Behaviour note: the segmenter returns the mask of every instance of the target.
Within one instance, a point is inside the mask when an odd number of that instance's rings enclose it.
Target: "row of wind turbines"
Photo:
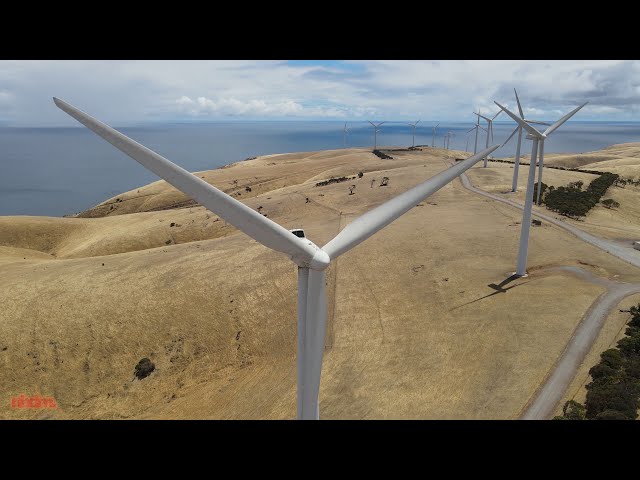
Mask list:
[[[297,419],[319,419],[319,394],[327,316],[327,300],[325,290],[325,271],[332,262],[407,212],[503,145],[489,145],[490,122],[487,132],[486,148],[477,153],[477,136],[473,155],[363,214],[350,223],[321,248],[304,236],[298,228],[292,232],[153,151],[66,102],[54,97],[56,106],[124,153],[250,237],[267,247],[286,256],[297,266],[298,278],[297,319]],[[563,117],[542,133],[530,125],[531,121],[525,120],[518,99],[519,117],[496,102],[501,109],[519,124],[507,141],[517,132],[526,130],[533,143],[516,275],[526,276],[526,258],[531,212],[535,162],[540,144],[540,173],[542,168],[544,142],[547,137],[580,109],[584,104]],[[374,128],[374,148],[377,148],[377,133],[383,122],[376,124],[370,122]],[[445,142],[446,147],[452,135],[447,134]],[[488,119],[478,113],[477,128],[480,118]],[[433,129],[433,147],[437,124]],[[348,131],[345,124],[345,144]],[[416,122],[412,126],[415,132]]]

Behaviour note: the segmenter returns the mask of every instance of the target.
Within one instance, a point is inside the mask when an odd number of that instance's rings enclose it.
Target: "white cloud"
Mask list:
[[[591,102],[580,114],[581,119],[640,119],[640,63],[634,61],[349,61],[336,65],[293,65],[281,61],[0,61],[0,120],[17,125],[74,125],[52,104],[51,97],[58,96],[105,121],[118,125],[129,123],[196,118],[200,119],[249,118],[317,118],[395,120],[473,120],[471,112],[478,108],[489,114],[497,113],[494,99],[515,110],[513,87],[517,88],[524,107],[536,117],[551,119],[586,100]]]

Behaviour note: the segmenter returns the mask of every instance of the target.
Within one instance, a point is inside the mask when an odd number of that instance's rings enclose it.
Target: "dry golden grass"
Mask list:
[[[4,281],[0,296],[0,384],[4,397],[0,411],[1,418],[291,418],[295,417],[296,268],[286,257],[266,249],[201,207],[153,211],[186,200],[162,181],[121,195],[85,213],[88,218],[0,217],[0,264]],[[532,228],[529,261],[531,276],[508,285],[515,287],[498,294],[487,285],[503,281],[514,270],[521,212],[465,191],[457,180],[333,263],[328,272],[329,318],[320,402],[322,418],[516,418],[558,357],[584,312],[603,289],[568,274],[547,272],[545,267],[578,264],[602,276],[640,282],[638,270],[550,225]],[[226,190],[288,228],[302,227],[311,239],[321,246],[356,216],[448,167],[443,157],[460,153],[425,148],[422,152],[397,152],[386,162],[363,150],[316,152],[265,157],[202,173],[206,180]],[[8,397],[22,393],[55,396],[58,410],[10,410]],[[133,379],[134,366],[144,356],[155,362],[157,370],[144,380]],[[471,179],[502,180],[500,168],[473,168]],[[315,182],[332,177],[356,175],[363,170],[364,178],[317,188]],[[389,187],[378,187],[382,175],[390,177]],[[347,193],[350,184],[356,184],[355,196]]]

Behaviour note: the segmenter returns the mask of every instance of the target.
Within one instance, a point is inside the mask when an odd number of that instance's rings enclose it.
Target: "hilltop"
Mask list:
[[[0,296],[0,384],[6,396],[39,394],[55,397],[59,408],[51,410],[18,410],[9,408],[9,398],[3,399],[0,418],[295,418],[296,272],[290,261],[247,237],[161,180],[114,197],[74,217],[0,217],[0,265],[4,281]],[[320,399],[321,418],[518,418],[561,354],[580,319],[605,289],[556,266],[576,266],[601,278],[640,283],[638,269],[546,223],[532,229],[529,259],[530,276],[513,282],[503,292],[490,287],[506,279],[514,271],[522,211],[472,193],[456,180],[335,262],[328,270],[329,315]],[[420,150],[389,152],[393,159],[382,159],[364,148],[264,156],[196,174],[285,227],[302,228],[315,243],[322,246],[355,217],[450,166],[453,161],[469,154],[425,147]],[[579,226],[594,229],[607,218],[599,233],[640,239],[640,204],[635,186],[610,191],[622,204],[617,211],[596,207]],[[467,173],[473,185],[498,194],[510,186],[511,166],[492,162],[484,170],[481,162]],[[640,144],[628,144],[582,155],[601,159],[584,164],[597,171],[602,163],[631,172],[640,165],[630,153],[640,152]],[[544,182],[555,185],[595,178],[593,174],[547,169]],[[155,371],[141,381],[134,376],[134,367],[146,356],[156,365]],[[548,155],[548,162],[581,162],[575,158]],[[523,190],[526,168],[519,181]],[[318,183],[346,177],[346,181]],[[523,192],[511,197],[522,201]]]

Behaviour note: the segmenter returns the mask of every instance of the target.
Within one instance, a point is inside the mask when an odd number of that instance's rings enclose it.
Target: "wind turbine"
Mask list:
[[[520,156],[521,149],[522,135],[522,128],[519,124],[514,131],[503,144],[504,145],[512,138],[516,131],[518,132],[518,142],[516,146],[516,150],[514,166],[514,173],[512,183],[512,192],[515,192],[517,188],[518,177]],[[544,122],[538,121],[525,119],[524,113],[520,103],[516,89],[514,87],[514,91],[516,98],[518,108],[521,119],[530,124],[534,124],[543,125],[549,126],[551,124]]]
[[[538,200],[539,198],[541,177],[544,154],[544,142],[546,138],[588,103],[584,103],[567,114],[550,126],[542,133],[497,102],[494,102],[522,127],[525,130],[530,134],[526,137],[532,140],[532,150],[526,191],[521,230],[519,251],[517,262],[517,268],[515,274],[521,277],[526,275],[526,260],[527,256],[532,207],[533,203],[533,194],[536,160],[538,153],[538,148],[540,145],[540,155],[538,193]]]
[[[474,150],[474,154],[476,153],[477,149],[478,134],[478,130],[481,129],[486,132],[488,131],[483,127],[479,125],[479,116],[478,119],[477,124],[468,131],[465,133],[469,133],[475,130],[476,131],[475,136]]]
[[[455,136],[455,134],[451,131],[450,130],[447,134],[446,139],[446,149],[448,150],[450,145],[450,141],[451,137]]]
[[[500,110],[493,118],[489,118],[478,113],[473,113],[478,116],[478,123],[480,117],[487,121],[488,126],[486,132],[487,132],[486,139],[486,148],[489,144],[489,136],[491,136],[491,142],[493,142],[493,121],[502,111]],[[484,168],[487,168],[488,158],[484,158]]]
[[[346,148],[346,137],[349,132],[349,131],[347,128],[347,124],[345,121],[343,132],[343,140],[344,148]]]
[[[412,147],[415,147],[415,133],[416,125],[421,121],[419,120],[412,124],[411,123],[407,124],[412,127],[413,131],[413,136]]]
[[[167,182],[266,247],[285,254],[298,266],[297,410],[297,419],[319,419],[319,394],[327,313],[325,286],[325,271],[332,261],[356,246],[401,216],[429,196],[453,180],[499,146],[495,145],[451,167],[367,212],[346,226],[334,238],[321,248],[306,238],[300,237],[151,150],[67,103],[54,97],[55,104],[66,113]]]
[[[380,126],[386,122],[381,122],[378,124],[377,125],[369,121],[368,121],[374,128],[374,150],[378,149],[377,148],[377,133],[378,131]]]
[[[435,139],[437,128],[438,127],[440,123],[439,123],[432,127],[433,131],[432,144],[432,149],[435,145]]]

